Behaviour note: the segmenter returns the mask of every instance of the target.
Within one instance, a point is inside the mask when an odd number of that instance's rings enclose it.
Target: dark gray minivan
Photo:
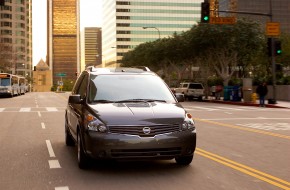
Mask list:
[[[69,95],[68,104],[65,113],[65,125],[66,145],[71,146],[77,144],[78,156],[78,163],[80,168],[86,168],[89,164],[89,160],[97,161],[101,159],[130,160],[169,159],[175,159],[178,164],[185,165],[189,165],[192,161],[196,145],[196,129],[192,116],[185,111],[169,88],[159,76],[147,68],[97,68],[91,67],[81,73],[77,80],[70,96]]]

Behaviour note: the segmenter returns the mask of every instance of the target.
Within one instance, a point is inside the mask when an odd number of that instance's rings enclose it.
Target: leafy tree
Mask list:
[[[176,33],[171,37],[141,44],[124,56],[122,62],[124,66],[146,65],[155,71],[160,71],[164,79],[170,80],[172,76],[177,76],[177,80],[183,80],[186,72],[190,71],[193,66],[199,67],[199,71],[196,75],[200,80],[205,81],[211,76],[216,75],[223,80],[224,85],[227,85],[234,73],[239,70],[240,77],[247,77],[248,73],[252,72],[254,68],[263,63],[265,64],[266,56],[261,53],[265,50],[265,37],[261,31],[261,27],[257,24],[251,21],[243,20],[239,20],[235,25],[224,25],[202,24],[194,26],[189,30],[178,35]],[[193,79],[192,71],[189,78]],[[261,70],[266,68],[260,67]]]
[[[263,46],[264,38],[261,31],[259,25],[254,23],[243,20],[239,20],[236,24],[232,25],[219,25],[205,24],[199,25],[195,27],[191,30],[192,35],[191,42],[194,50],[198,51],[198,55],[203,61],[208,63],[214,70],[218,76],[224,80],[224,85],[228,85],[228,83],[231,78],[236,71],[242,68],[244,74],[241,76],[246,77],[245,72],[249,67],[253,63],[251,62],[256,56],[259,52],[263,50]]]

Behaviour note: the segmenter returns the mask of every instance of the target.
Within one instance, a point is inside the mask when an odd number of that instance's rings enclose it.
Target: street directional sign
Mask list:
[[[268,22],[266,25],[266,35],[271,36],[279,36],[280,34],[280,23],[278,22]]]
[[[210,17],[210,24],[235,24],[236,22],[236,17]]]
[[[56,76],[63,77],[67,76],[66,75],[66,73],[57,73]]]

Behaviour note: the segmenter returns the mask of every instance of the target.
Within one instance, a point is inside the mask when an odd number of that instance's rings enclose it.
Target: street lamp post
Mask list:
[[[160,40],[160,32],[158,28],[156,27],[141,27],[144,29],[152,28],[157,30],[158,32],[159,38]]]

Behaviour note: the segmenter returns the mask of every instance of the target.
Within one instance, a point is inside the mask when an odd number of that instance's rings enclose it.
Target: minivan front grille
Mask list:
[[[177,156],[181,154],[181,148],[179,147],[176,147],[172,148],[163,148],[145,149],[113,149],[111,150],[111,154],[113,158],[146,158],[165,157],[173,157]]]
[[[136,126],[132,125],[120,126],[109,126],[109,129],[111,133],[125,134],[132,135],[138,135],[142,137],[148,137],[167,133],[176,132],[180,131],[180,127],[179,124],[175,124],[171,125],[148,125]]]

